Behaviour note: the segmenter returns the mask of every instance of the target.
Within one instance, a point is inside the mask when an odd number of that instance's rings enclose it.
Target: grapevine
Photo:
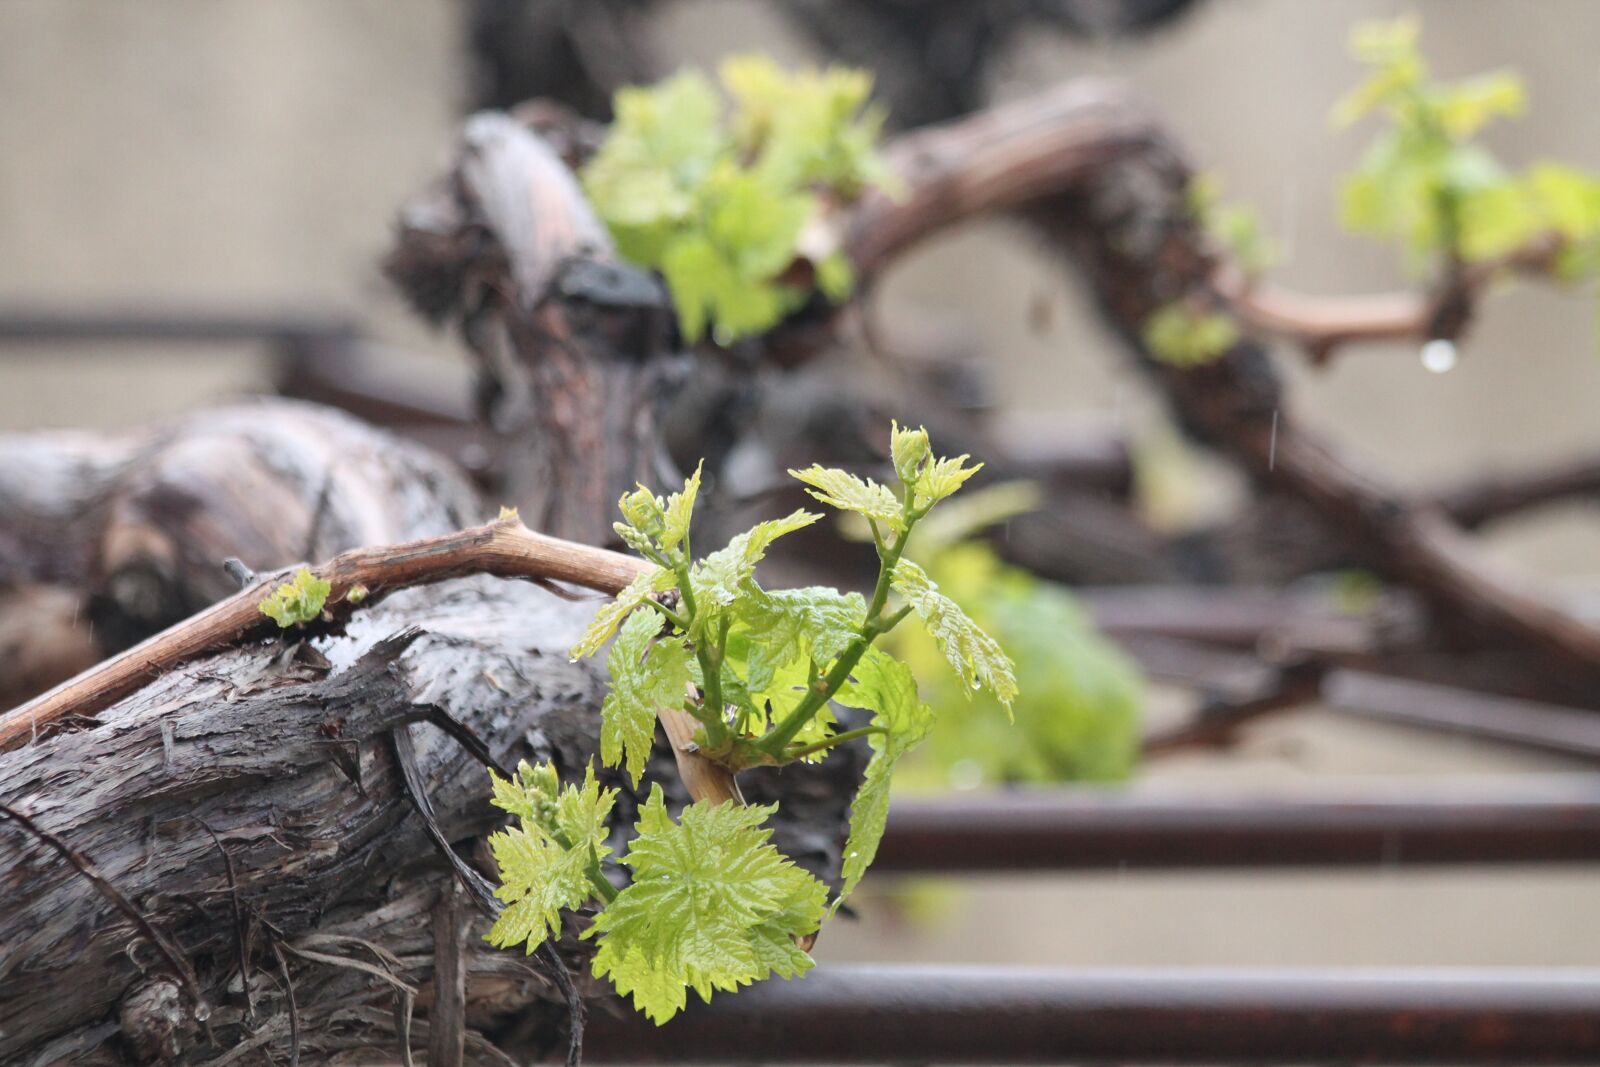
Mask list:
[[[1000,647],[904,553],[909,537],[936,505],[956,492],[982,466],[933,455],[926,430],[895,427],[891,439],[895,484],[889,486],[819,465],[791,472],[816,500],[866,521],[880,562],[871,596],[821,587],[769,590],[759,585],[754,571],[774,541],[823,518],[805,509],[758,525],[702,559],[693,556],[690,528],[701,472],[665,499],[642,487],[622,498],[616,532],[652,567],[603,608],[573,650],[574,657],[593,655],[610,642],[607,664],[612,685],[602,707],[600,758],[639,784],[654,737],[658,707],[681,707],[698,721],[697,751],[732,772],[823,759],[839,746],[864,736],[873,753],[854,801],[839,890],[830,903],[825,885],[779,853],[763,825],[775,808],[696,801],[674,818],[654,785],[623,856],[632,879],[620,890],[605,876],[607,820],[617,793],[599,786],[591,769],[581,786],[559,783],[551,765],[521,766],[513,779],[494,777],[494,802],[517,820],[490,840],[502,879],[496,894],[507,906],[488,937],[494,944],[533,951],[558,931],[561,911],[599,909],[583,936],[598,942],[592,969],[655,1021],[664,1022],[683,1008],[690,988],[703,998],[774,975],[793,978],[812,967],[800,946],[856,887],[872,862],[885,826],[891,782],[897,763],[929,733],[935,714],[920,697],[911,669],[880,646],[878,641],[914,614],[967,693],[985,690],[1008,711],[1017,694],[1013,664]],[[834,704],[866,710],[869,725],[839,730]]]

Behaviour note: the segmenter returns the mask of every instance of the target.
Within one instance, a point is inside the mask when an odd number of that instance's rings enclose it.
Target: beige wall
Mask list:
[[[450,346],[417,329],[385,289],[373,266],[396,204],[430,175],[464,95],[454,3],[441,0],[0,0],[0,304],[319,309],[357,314],[384,338],[450,359]],[[1091,47],[1039,35],[1001,63],[995,95],[1007,98],[1085,71],[1131,78],[1236,195],[1255,203],[1290,251],[1281,279],[1330,293],[1390,286],[1402,280],[1391,252],[1341,235],[1333,224],[1331,178],[1354,159],[1362,138],[1329,131],[1326,108],[1356,74],[1341,48],[1345,28],[1360,17],[1416,9],[1425,17],[1427,49],[1446,76],[1511,64],[1529,80],[1533,117],[1493,136],[1511,162],[1552,154],[1600,168],[1600,5],[1589,0],[1211,0],[1178,29],[1137,47]],[[1600,876],[1590,872],[1049,878],[984,882],[948,904],[958,922],[933,935],[869,905],[867,925],[824,938],[822,956],[1058,962],[1600,963],[1600,925],[1592,920]],[[1357,454],[1408,483],[1600,445],[1600,363],[1594,344],[1594,297],[1520,291],[1494,300],[1455,372],[1430,376],[1408,350],[1360,351],[1319,376],[1296,369],[1298,407]],[[878,300],[884,318],[962,328],[995,362],[1014,425],[1078,417],[1149,435],[1156,409],[1092,326],[1076,292],[1018,233],[996,223],[950,235],[899,269]],[[146,361],[37,348],[0,354],[0,428],[131,423],[258,387],[262,364],[248,349],[161,353]],[[1293,780],[1364,772],[1427,777],[1572,768],[1450,739],[1303,715],[1268,729],[1241,755],[1162,765],[1155,778]],[[764,47],[792,59],[804,53],[763,5],[742,0],[683,0],[657,18],[676,55],[704,62],[729,49]],[[1574,509],[1496,538],[1509,561],[1582,581],[1600,575],[1600,541],[1593,513]],[[1028,308],[1041,298],[1059,306],[1052,333],[1030,333]],[[1025,908],[1044,922],[999,922]]]

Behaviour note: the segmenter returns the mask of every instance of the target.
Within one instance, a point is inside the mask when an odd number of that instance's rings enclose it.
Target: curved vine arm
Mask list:
[[[1183,149],[1119,84],[1087,79],[950,124],[917,131],[894,142],[885,154],[907,190],[900,200],[872,193],[843,221],[844,246],[867,284],[902,252],[958,222],[995,212],[1022,214],[1085,276],[1107,321],[1154,380],[1189,433],[1231,455],[1256,482],[1305,501],[1330,528],[1383,575],[1414,588],[1437,609],[1441,626],[1525,651],[1578,698],[1593,704],[1600,689],[1600,629],[1560,607],[1525,580],[1492,566],[1439,506],[1408,504],[1400,491],[1349,465],[1331,444],[1297,421],[1261,343],[1244,337],[1206,366],[1186,370],[1164,365],[1141,338],[1144,324],[1160,307],[1189,293],[1211,291],[1219,260],[1185,203],[1192,172]]]

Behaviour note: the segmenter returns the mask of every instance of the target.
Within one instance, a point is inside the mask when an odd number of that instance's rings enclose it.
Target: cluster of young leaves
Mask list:
[[[1123,779],[1130,774],[1138,757],[1144,680],[1135,663],[1101,635],[1068,589],[1001,562],[990,546],[972,535],[1034,505],[1036,494],[1026,485],[1012,484],[987,489],[958,502],[922,528],[910,550],[947,593],[967,608],[976,622],[1001,642],[1015,662],[1020,693],[1013,705],[1014,727],[995,714],[948,714],[969,695],[932,670],[941,655],[931,638],[916,629],[900,629],[887,638],[887,647],[925,681],[922,694],[938,714],[937,724],[901,779],[905,785],[974,788],[980,785]],[[992,696],[977,694],[978,711],[989,711]]]
[[[889,176],[875,149],[884,114],[868,104],[872,79],[862,71],[840,68],[785,73],[767,57],[753,55],[726,59],[719,69],[720,82],[732,102],[731,112],[705,74],[688,69],[653,87],[620,89],[614,100],[616,119],[599,153],[582,169],[583,188],[627,260],[661,271],[672,294],[683,335],[692,343],[709,331],[719,344],[768,329],[809,299],[814,288],[836,303],[847,297],[853,284],[849,263],[835,250],[811,261],[814,284],[800,281],[790,269],[802,258],[803,234],[820,216],[826,202],[849,202],[870,186],[888,184]]]
[[[1371,70],[1366,79],[1335,105],[1334,122],[1345,127],[1375,113],[1386,121],[1354,172],[1344,178],[1340,192],[1342,222],[1350,230],[1400,241],[1414,263],[1425,264],[1443,255],[1474,263],[1503,257],[1538,235],[1551,234],[1563,240],[1562,273],[1574,277],[1600,274],[1600,177],[1554,162],[1540,162],[1519,173],[1506,168],[1475,138],[1492,119],[1522,115],[1527,96],[1521,80],[1511,71],[1496,71],[1452,82],[1433,82],[1418,46],[1421,25],[1413,18],[1358,25],[1351,37],[1352,55]]]
[[[617,534],[652,566],[598,613],[572,654],[586,657],[612,642],[608,658],[611,688],[602,708],[601,759],[639,781],[652,744],[658,707],[681,707],[698,721],[697,751],[731,771],[823,758],[840,744],[865,736],[874,751],[854,803],[836,909],[866,873],[884,831],[892,773],[902,757],[927,736],[935,720],[908,667],[875,644],[915,613],[967,696],[982,690],[1008,710],[1018,694],[1013,664],[1000,647],[904,552],[909,535],[937,504],[958,490],[980,467],[933,455],[926,431],[893,428],[891,444],[897,483],[891,486],[818,466],[792,472],[818,501],[862,517],[878,550],[880,569],[871,597],[819,587],[768,591],[755,580],[756,567],[775,540],[822,517],[806,510],[759,524],[701,560],[694,559],[689,531],[701,472],[665,499],[642,487],[621,500]],[[535,946],[554,931],[554,916],[597,899],[603,906],[588,935],[601,939],[594,968],[659,1023],[683,1007],[687,987],[704,997],[775,974],[786,977],[808,970],[812,961],[793,943],[816,930],[828,906],[824,887],[776,852],[761,825],[773,809],[694,803],[674,822],[656,790],[643,811],[623,863],[632,869],[631,885],[617,893],[600,874],[602,825],[611,800],[596,788],[555,792],[547,779],[518,787],[496,782],[497,801],[523,823],[495,840],[502,871],[501,897],[511,905],[491,936],[498,944]],[[840,730],[833,704],[865,710],[870,725]],[[590,812],[581,822],[562,814],[569,793]]]
[[[714,990],[730,990],[773,974],[793,978],[812,964],[793,939],[818,929],[825,909],[826,887],[767,843],[771,832],[760,828],[773,808],[695,804],[673,820],[657,785],[642,808],[624,863],[634,872],[631,883],[619,890],[606,879],[601,864],[609,854],[607,820],[615,804],[616,791],[599,787],[591,764],[581,787],[561,784],[552,765],[521,765],[513,781],[492,775],[495,805],[517,817],[515,826],[490,836],[490,844],[502,878],[495,895],[506,904],[487,938],[500,947],[522,946],[530,954],[561,930],[561,913],[598,900],[604,907],[582,936],[598,940],[593,969],[659,1024],[684,1008],[688,987],[708,1000]]]
[[[308,568],[301,567],[292,579],[279,584],[259,605],[260,612],[271,618],[283,629],[317,620],[322,612],[331,589],[329,582],[314,575]]]

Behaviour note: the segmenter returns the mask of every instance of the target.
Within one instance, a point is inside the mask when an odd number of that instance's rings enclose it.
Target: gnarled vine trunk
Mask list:
[[[484,947],[485,918],[454,885],[445,849],[486,870],[477,842],[496,823],[475,738],[499,764],[548,759],[577,774],[597,750],[601,670],[566,654],[598,598],[565,599],[535,585],[476,576],[388,595],[341,626],[283,635],[187,662],[98,713],[0,755],[0,925],[0,1063],[248,1062],[268,1054],[312,1064],[356,1048],[465,1050],[465,1062],[497,1062],[557,1045],[567,1024],[559,966]],[[261,569],[470,526],[502,503],[520,504],[529,523],[574,540],[602,541],[620,488],[670,469],[655,434],[654,409],[662,369],[682,360],[667,347],[668,319],[655,283],[618,265],[565,168],[536,137],[504,117],[469,121],[454,171],[407,213],[391,269],[433,318],[458,323],[480,361],[484,414],[499,437],[509,500],[484,502],[446,461],[329,411],[276,401],[211,412],[147,434],[25,436],[0,448],[0,566],[9,627],[26,634],[31,610],[74,639],[10,678],[7,704],[234,591],[223,558]],[[777,844],[824,877],[834,874],[855,762],[843,759],[754,785],[753,795],[785,792]],[[647,776],[685,799],[664,743]],[[630,821],[638,794],[620,780],[619,824]],[[584,950],[571,935],[561,943],[580,977]]]

